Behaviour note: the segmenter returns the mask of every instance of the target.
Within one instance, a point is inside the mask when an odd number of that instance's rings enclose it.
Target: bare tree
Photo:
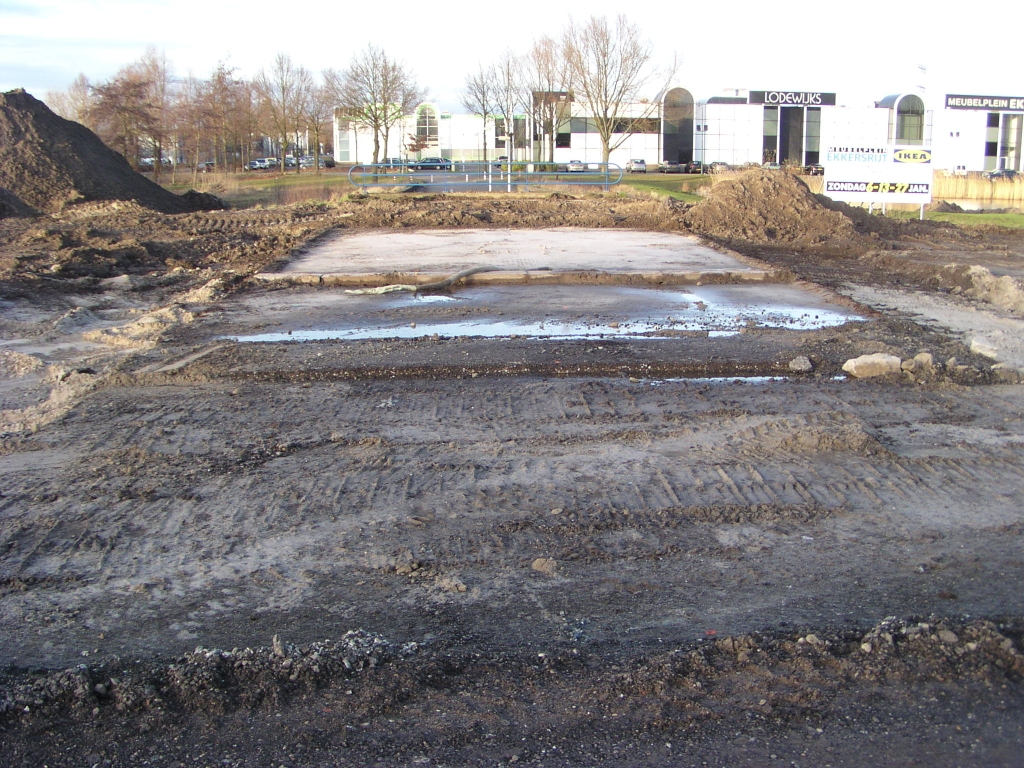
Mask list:
[[[311,90],[313,86],[313,79],[309,71],[303,67],[295,65],[287,54],[279,53],[269,73],[262,69],[256,78],[256,86],[264,105],[267,118],[268,132],[273,132],[281,141],[282,167],[283,169],[288,149],[299,129],[302,118],[306,112]],[[296,172],[300,172],[300,163],[296,160]]]
[[[312,88],[305,118],[308,130],[312,135],[315,173],[319,174],[320,169],[321,145],[328,134],[334,116],[334,103],[332,90],[325,85],[317,85]]]
[[[86,76],[80,73],[65,91],[55,91],[47,92],[44,100],[55,113],[66,119],[80,123],[90,128],[94,127],[90,123],[90,111],[95,103],[90,82]]]
[[[642,90],[659,76],[653,65],[653,54],[650,42],[642,39],[640,30],[620,14],[611,26],[606,17],[592,17],[581,25],[571,21],[563,35],[563,51],[570,69],[574,98],[586,111],[602,141],[603,162],[609,162],[610,153],[640,129],[657,109],[657,101],[648,102],[641,110],[636,108]],[[664,78],[664,88],[675,73],[674,65]]]
[[[159,181],[165,148],[173,130],[173,73],[165,53],[157,51],[155,47],[149,46],[141,59],[135,66],[141,78],[147,85],[148,92],[147,97],[152,117],[152,121],[149,138],[154,166],[154,177]]]
[[[181,82],[174,108],[180,145],[193,165],[193,184],[197,183],[196,175],[198,166],[203,157],[204,147],[209,147],[216,116],[212,106],[209,82],[190,75]]]
[[[215,164],[236,170],[246,161],[252,132],[249,128],[249,123],[254,116],[251,102],[253,98],[252,87],[235,77],[235,68],[227,66],[224,62],[220,62],[211,74],[208,84],[208,95],[210,112],[213,116],[213,128],[214,160]]]
[[[244,149],[242,159],[243,165],[251,160],[257,137],[260,132],[260,126],[264,122],[262,112],[262,104],[254,83],[249,80],[239,80],[236,86],[236,118]]]
[[[526,93],[528,89],[524,89],[522,70],[519,60],[511,50],[506,50],[492,70],[493,74],[493,86],[496,109],[495,113],[502,119],[509,161],[514,160],[514,150],[516,145],[515,124],[515,113],[526,106]]]
[[[107,145],[117,150],[135,166],[139,165],[143,143],[154,133],[156,122],[153,105],[150,100],[150,84],[136,67],[128,66],[121,69],[113,80],[94,87],[95,101],[89,116],[94,122],[98,133]]]
[[[569,93],[571,84],[568,62],[557,42],[548,35],[536,39],[522,61],[524,81],[529,91],[528,99],[535,128],[542,137],[542,151],[548,162],[553,162],[555,145],[559,126],[570,117],[571,98]]]
[[[482,64],[478,66],[478,72],[467,76],[461,99],[462,106],[469,112],[482,118],[483,122],[483,161],[487,163],[487,130],[488,122],[492,120],[496,111],[494,85],[496,77],[493,66],[485,69]]]
[[[405,147],[407,156],[411,156],[424,151],[430,146],[430,141],[428,136],[424,134],[410,133],[406,138]]]
[[[348,68],[340,75],[333,70],[324,70],[326,84],[345,113],[357,124],[370,130],[374,136],[373,164],[379,163],[381,147],[386,153],[392,128],[423,99],[424,93],[417,85],[413,74],[402,64],[388,57],[385,51],[369,44],[364,52],[355,55]]]

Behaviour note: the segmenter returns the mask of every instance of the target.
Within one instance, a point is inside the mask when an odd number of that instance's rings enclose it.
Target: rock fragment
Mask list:
[[[542,558],[536,558],[531,565],[532,569],[547,575],[554,575],[557,570],[557,563],[554,559],[541,557]]]
[[[930,353],[922,352],[909,359],[902,361],[901,368],[904,372],[921,375],[922,374],[928,375],[934,373],[934,362],[933,357]]]
[[[934,369],[934,359],[932,354],[927,352],[920,352],[913,359],[916,365],[924,369],[929,370]]]
[[[813,371],[814,365],[807,356],[798,356],[790,361],[788,365],[789,369],[792,371],[800,373],[805,373]]]
[[[940,629],[937,634],[940,641],[945,644],[954,644],[958,642],[958,636],[953,632],[947,629]]]
[[[886,353],[874,353],[876,354],[865,355],[847,360],[842,369],[856,378],[867,378],[887,375],[900,372],[902,362],[900,358]]]
[[[981,355],[993,359],[997,359],[998,355],[998,351],[994,345],[981,337],[974,337],[971,342],[970,349],[972,353]]]

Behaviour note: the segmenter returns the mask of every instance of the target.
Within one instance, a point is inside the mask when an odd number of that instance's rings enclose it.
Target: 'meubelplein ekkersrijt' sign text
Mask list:
[[[945,99],[945,108],[950,109],[980,110],[995,111],[1024,111],[1024,96],[1011,97],[1003,96],[993,96],[946,94]]]
[[[810,92],[776,91],[750,91],[748,103],[753,104],[788,106],[834,106],[836,102],[836,93]]]

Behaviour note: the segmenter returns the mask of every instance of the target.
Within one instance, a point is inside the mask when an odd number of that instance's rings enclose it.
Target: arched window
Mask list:
[[[896,144],[923,145],[924,137],[925,111],[924,103],[920,97],[910,94],[902,97],[896,107]]]
[[[419,141],[427,147],[436,147],[438,143],[438,118],[437,113],[433,106],[429,105],[421,105],[417,112],[417,119],[416,134]]]
[[[676,161],[682,163],[690,163],[693,159],[694,101],[690,92],[682,88],[674,88],[666,92],[663,101],[663,148],[662,159],[666,161]]]

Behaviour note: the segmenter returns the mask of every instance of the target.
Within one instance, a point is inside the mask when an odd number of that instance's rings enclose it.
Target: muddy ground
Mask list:
[[[334,766],[1017,765],[1023,739],[1024,389],[1019,382],[1021,235],[833,218],[816,234],[724,236],[726,220],[645,198],[558,196],[513,198],[424,196],[167,217],[127,203],[87,204],[48,217],[0,220],[2,450],[0,454],[0,746],[7,765]],[[577,226],[691,232],[703,221],[710,243],[768,267],[863,318],[837,327],[801,331],[752,326],[731,337],[692,333],[654,339],[427,338],[242,344],[223,337],[321,324],[333,287],[272,285],[249,279],[335,229]],[[934,365],[876,379],[848,379],[841,370],[846,359],[873,352],[933,355]],[[465,319],[473,310],[441,303],[381,310],[394,321]],[[813,368],[796,374],[788,364],[802,356]]]

